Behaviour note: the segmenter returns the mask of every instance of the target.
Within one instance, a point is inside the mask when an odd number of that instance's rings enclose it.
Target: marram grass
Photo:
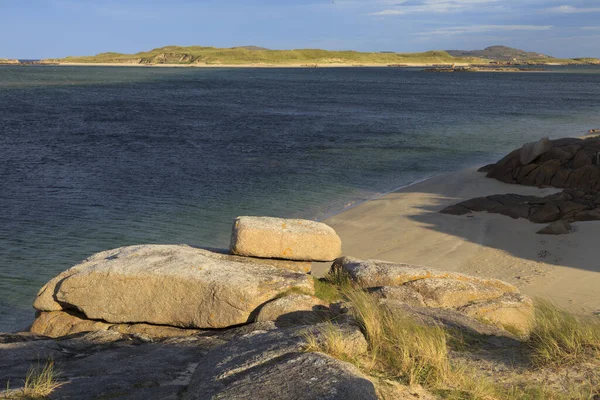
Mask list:
[[[588,359],[598,359],[600,355],[600,319],[596,316],[580,316],[572,314],[545,300],[537,299],[535,303],[535,318],[534,327],[527,343],[530,349],[531,364],[538,367],[547,366],[565,366]]]

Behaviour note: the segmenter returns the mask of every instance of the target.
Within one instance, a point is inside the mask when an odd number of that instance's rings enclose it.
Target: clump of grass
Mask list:
[[[9,383],[7,383],[7,388],[5,394],[0,398],[15,399],[42,399],[47,397],[58,388],[64,385],[64,382],[59,382],[58,380],[59,372],[55,369],[54,360],[48,359],[43,367],[38,364],[29,367],[24,383],[24,386],[20,389],[11,391],[9,387]]]
[[[311,352],[322,352],[330,355],[335,358],[346,361],[354,361],[352,355],[348,353],[348,347],[346,343],[346,333],[341,330],[341,329],[330,321],[324,324],[317,334],[308,331],[305,337],[307,345],[306,345],[305,350]]]
[[[331,268],[325,279],[329,283],[336,286],[341,290],[345,290],[356,286],[356,284],[353,280],[348,272],[344,270],[342,266],[334,263]]]
[[[338,289],[338,287],[332,284],[328,280],[324,279],[313,278],[314,282],[315,296],[324,301],[328,303],[333,303],[342,299],[341,293]]]
[[[555,367],[569,365],[587,358],[598,358],[600,354],[600,318],[589,316],[580,316],[572,314],[560,308],[548,301],[538,299],[535,303],[535,317],[534,324],[528,343],[532,365],[537,367],[550,366]]]
[[[31,398],[43,398],[48,396],[55,390],[64,385],[64,382],[59,382],[58,379],[59,374],[55,367],[53,360],[50,359],[46,361],[44,366],[40,368],[40,365],[32,366],[28,370],[25,381],[24,386],[22,390],[24,395]]]
[[[409,385],[418,384],[423,384],[427,386],[434,386],[444,381],[448,376],[450,369],[445,332],[443,328],[436,326],[426,326],[405,315],[390,310],[380,305],[373,297],[361,290],[356,289],[344,290],[345,297],[352,303],[351,312],[366,337],[374,362],[374,367]]]
[[[320,279],[314,278],[315,296],[327,302],[332,303],[343,299],[342,290],[353,287],[355,284],[348,273],[340,266],[334,263],[328,274],[323,278]]]

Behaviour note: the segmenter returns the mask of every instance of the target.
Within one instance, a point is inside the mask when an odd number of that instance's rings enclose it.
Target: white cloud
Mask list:
[[[548,11],[555,13],[571,14],[578,13],[589,13],[600,12],[600,7],[584,7],[580,8],[568,5],[561,5],[561,6],[549,8]]]
[[[473,25],[471,26],[464,26],[443,28],[431,31],[419,33],[416,35],[423,36],[446,35],[456,35],[476,33],[481,33],[497,31],[545,31],[549,30],[554,26],[550,25],[543,25],[545,26],[537,25]]]
[[[405,14],[405,12],[400,10],[382,10],[384,11],[374,12],[369,14],[369,15],[374,16],[384,16],[397,15],[401,15]]]
[[[369,13],[369,15],[376,16],[382,16],[401,15],[411,13],[445,13],[465,11],[477,9],[486,6],[498,4],[501,0],[422,0],[415,5],[404,5],[405,1],[396,2],[384,0],[379,1],[374,1],[375,4],[382,4],[397,6],[380,11]]]

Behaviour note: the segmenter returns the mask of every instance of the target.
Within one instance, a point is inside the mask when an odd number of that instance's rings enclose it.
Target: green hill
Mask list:
[[[332,51],[317,49],[273,50],[255,46],[244,46],[229,48],[220,48],[200,46],[168,46],[134,54],[125,54],[113,52],[101,53],[94,56],[85,56],[43,60],[46,63],[84,63],[152,65],[205,65],[209,66],[228,65],[305,65],[309,66],[346,65],[392,65],[415,64],[421,65],[442,64],[486,64],[492,62],[515,62],[540,65],[549,64],[599,64],[600,60],[591,58],[567,59],[560,59],[539,53],[529,52],[504,46],[494,46],[481,50],[464,51],[460,50],[438,51],[430,51],[419,53],[373,52],[343,51]]]
[[[145,64],[152,65],[156,64],[239,65],[249,64],[260,65],[290,65],[305,64],[309,65],[346,64],[354,65],[369,64],[379,64],[384,65],[410,63],[421,63],[425,64],[438,63],[442,64],[482,62],[483,60],[470,57],[454,57],[444,51],[431,51],[420,53],[390,53],[346,51],[331,51],[316,49],[270,50],[252,46],[229,48],[221,48],[197,46],[182,47],[176,46],[168,46],[134,54],[124,54],[111,52],[98,54],[94,56],[68,57],[61,59],[43,60],[47,62],[80,63],[106,63]]]
[[[451,55],[457,57],[477,57],[484,58],[496,61],[524,61],[546,59],[552,59],[553,57],[543,54],[534,52],[530,52],[505,46],[496,45],[488,47],[482,50],[448,50],[447,52]]]

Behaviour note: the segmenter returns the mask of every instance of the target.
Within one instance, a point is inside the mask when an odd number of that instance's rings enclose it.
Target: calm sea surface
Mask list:
[[[227,248],[232,220],[236,215],[265,215],[319,219],[352,204],[429,176],[491,161],[528,140],[581,134],[591,128],[600,128],[600,68],[555,69],[550,73],[491,73],[439,74],[391,68],[305,69],[210,69],[107,67],[0,67],[0,332],[24,328],[35,315],[30,305],[39,288],[50,278],[95,252],[125,245],[145,243],[184,243]]]

